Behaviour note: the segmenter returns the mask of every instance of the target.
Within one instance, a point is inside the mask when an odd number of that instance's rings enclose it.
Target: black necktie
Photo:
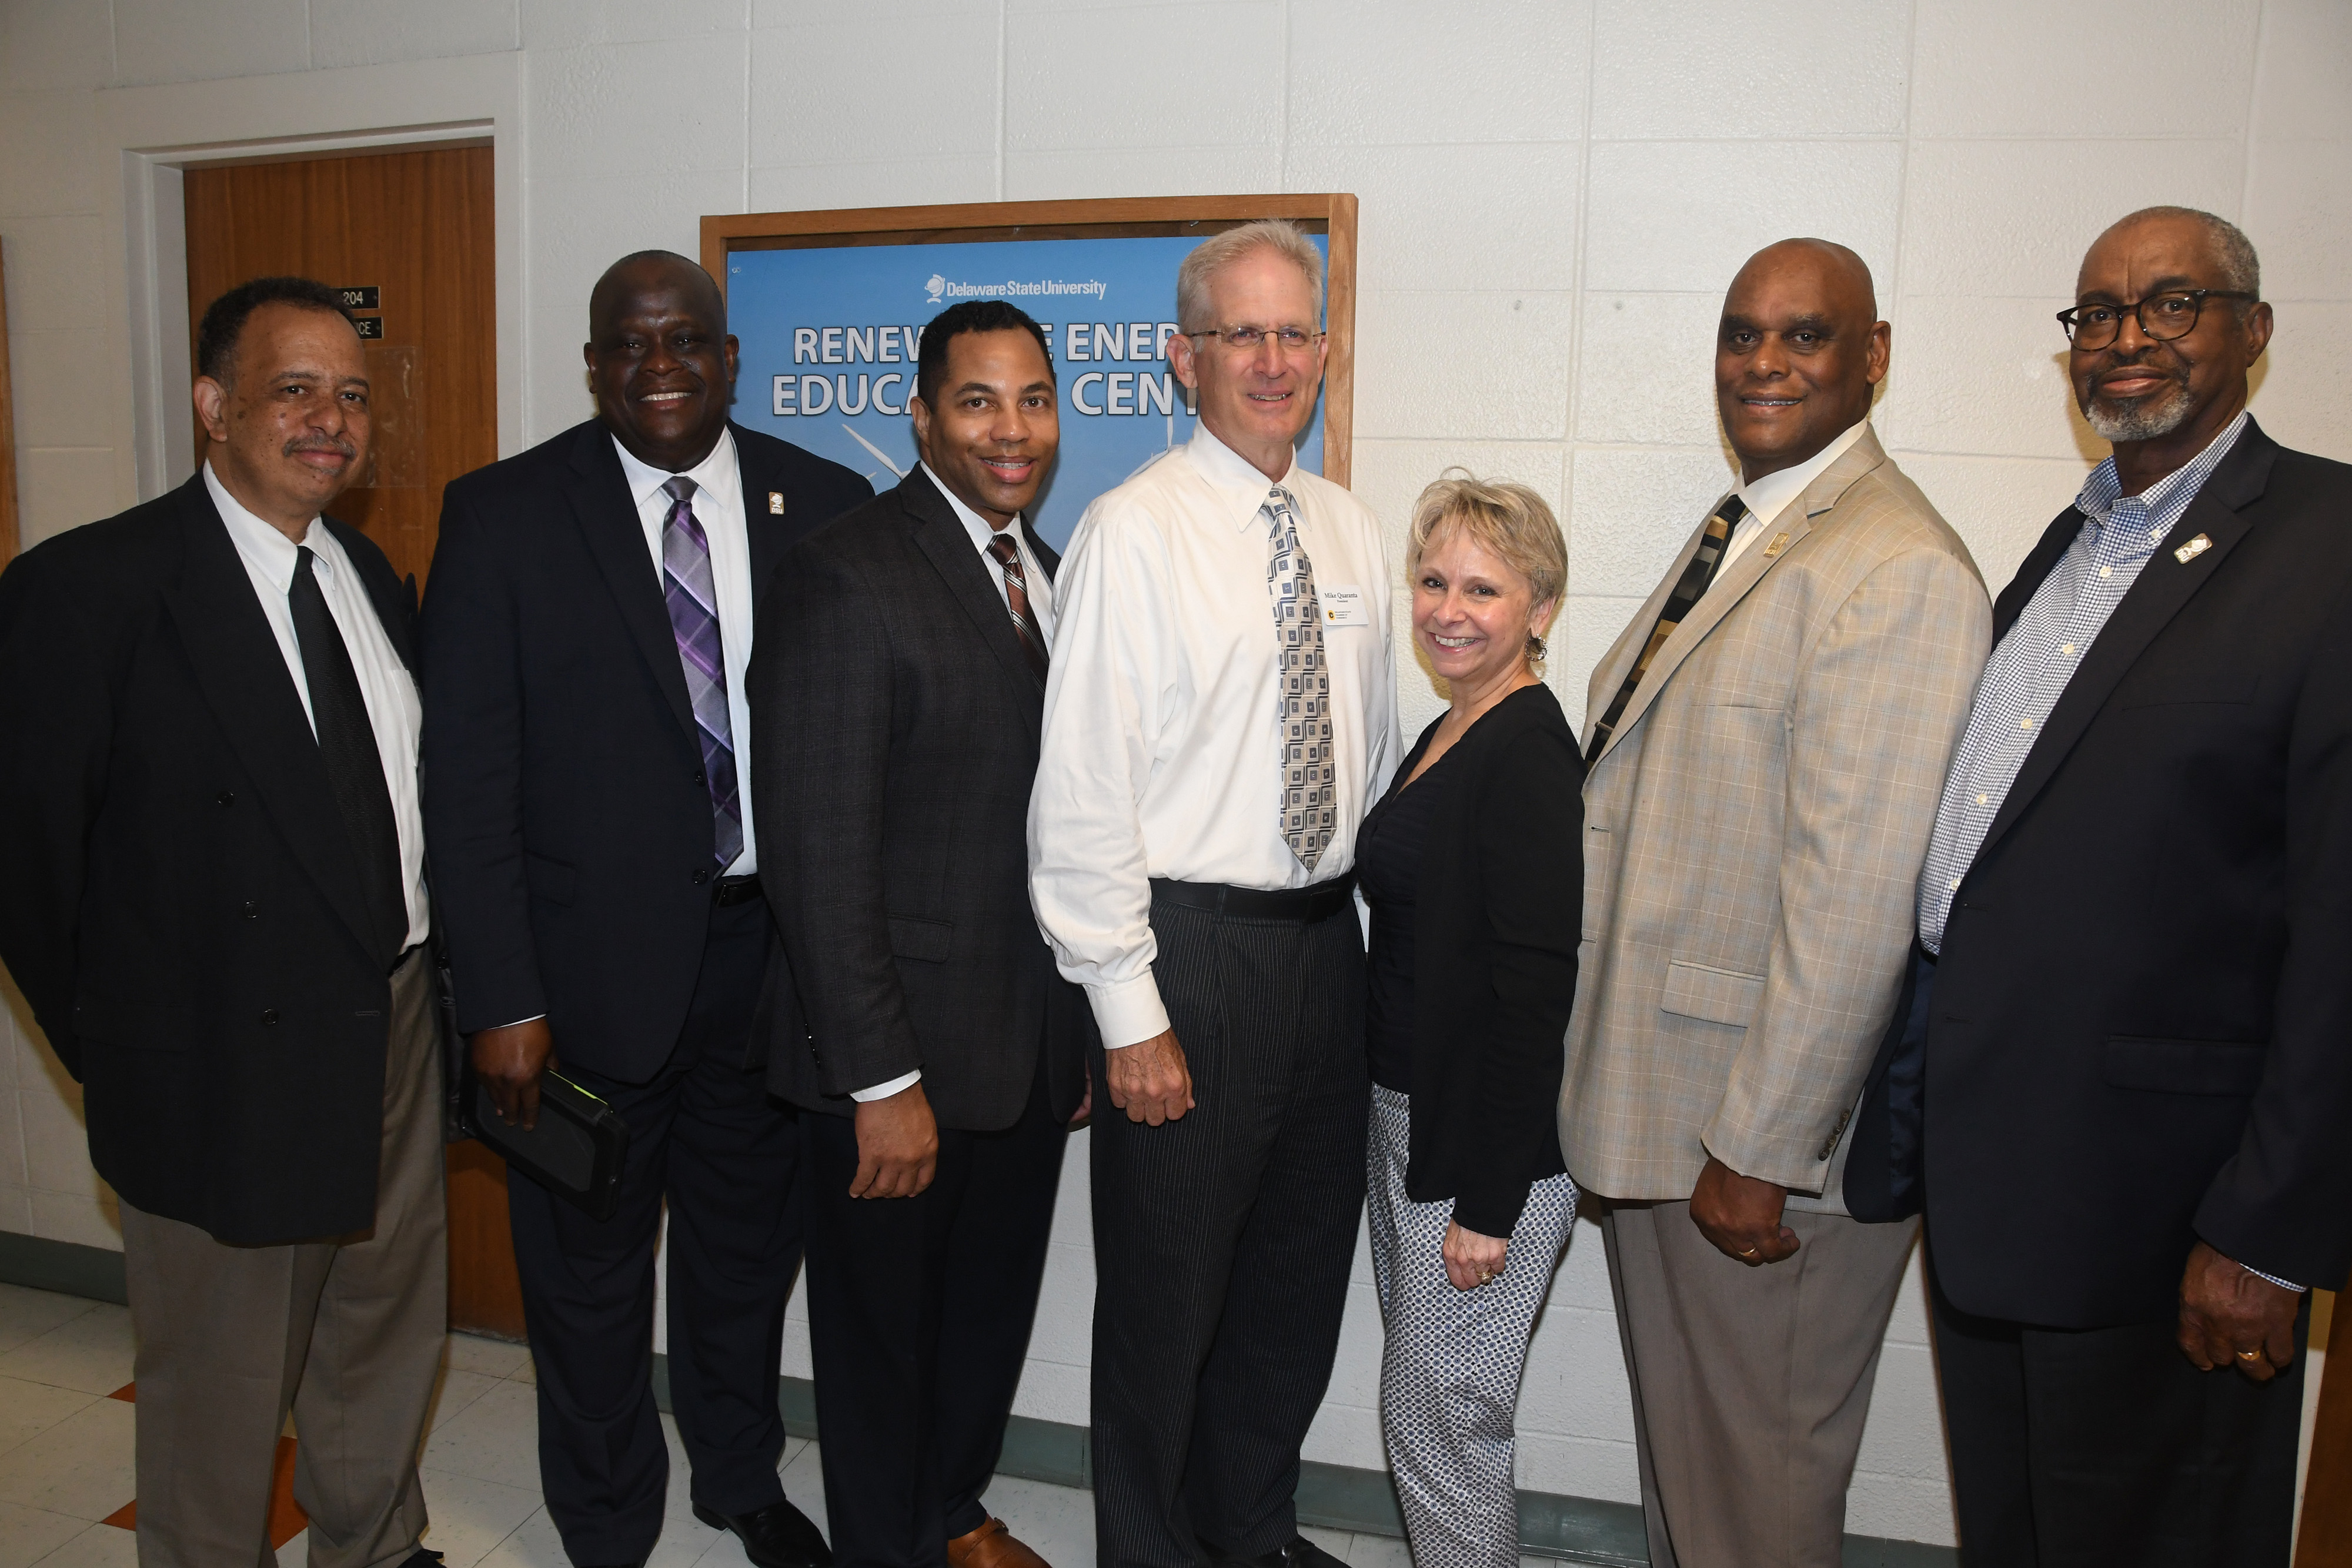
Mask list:
[[[1727,551],[1730,537],[1748,509],[1736,491],[1708,518],[1699,546],[1661,611],[1651,635],[1608,709],[1592,731],[1585,756],[1588,765],[1597,760],[1659,650],[1710,587]]]
[[[313,551],[299,547],[297,566],[289,592],[291,615],[302,657],[315,731],[333,801],[347,831],[362,880],[363,903],[378,927],[376,937],[381,958],[388,968],[404,947],[409,925],[395,818],[373,727],[348,650],[315,576]]]

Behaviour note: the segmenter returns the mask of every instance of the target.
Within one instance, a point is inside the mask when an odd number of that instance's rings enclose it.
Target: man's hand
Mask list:
[[[1093,1092],[1090,1064],[1083,1067],[1086,1082],[1081,1102],[1067,1124],[1067,1130],[1076,1131],[1088,1124],[1091,1118]]]
[[[930,1185],[936,1174],[939,1143],[936,1122],[919,1081],[884,1099],[856,1103],[854,1124],[860,1159],[848,1195],[859,1198],[909,1197],[919,1194]]]
[[[470,1060],[474,1072],[488,1091],[496,1112],[504,1123],[529,1130],[536,1126],[541,1073],[555,1065],[551,1030],[545,1017],[520,1023],[483,1030],[469,1037]]]
[[[1106,1052],[1107,1087],[1112,1105],[1126,1112],[1129,1121],[1146,1123],[1154,1127],[1184,1115],[1194,1104],[1186,1057],[1172,1029],[1142,1041]]]
[[[1690,1199],[1690,1218],[1714,1246],[1734,1260],[1751,1266],[1778,1262],[1796,1254],[1801,1243],[1794,1230],[1781,1224],[1786,1187],[1740,1175],[1710,1155]]]
[[[1447,1278],[1454,1287],[1462,1291],[1475,1289],[1500,1276],[1506,1270],[1507,1239],[1496,1239],[1464,1229],[1458,1223],[1449,1222],[1442,1249]]]
[[[2294,1324],[2301,1305],[2300,1294],[2264,1281],[2200,1240],[2192,1248],[2181,1283],[2178,1344],[2193,1363],[2206,1372],[2231,1365],[2253,1381],[2267,1382],[2294,1359]]]

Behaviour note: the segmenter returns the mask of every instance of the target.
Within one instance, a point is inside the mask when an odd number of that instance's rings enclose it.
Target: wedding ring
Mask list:
[[[2242,1360],[2252,1361],[2259,1358],[2263,1353],[2259,1350],[2245,1350],[2237,1353],[2238,1358]]]
[[[1759,1249],[1754,1246],[1740,1252],[1738,1256],[1745,1258],[1756,1257]]]

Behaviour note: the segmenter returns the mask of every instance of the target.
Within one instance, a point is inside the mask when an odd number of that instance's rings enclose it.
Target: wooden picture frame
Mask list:
[[[1322,392],[1324,476],[1343,487],[1350,484],[1358,202],[1351,193],[1307,193],[1013,202],[708,215],[700,223],[701,263],[725,290],[730,253],[763,249],[1138,236],[1205,235],[1258,219],[1285,218],[1328,240],[1326,323],[1330,343]]]

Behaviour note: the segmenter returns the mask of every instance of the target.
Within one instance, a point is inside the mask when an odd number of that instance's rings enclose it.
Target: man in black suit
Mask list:
[[[2077,402],[2113,448],[1995,603],[1995,647],[1943,796],[1919,894],[1921,950],[1866,1094],[1845,1178],[1848,1207],[1865,1219],[1926,1210],[1938,1354],[1965,1562],[1973,1564],[2273,1565],[2285,1563],[2291,1532],[2308,1286],[2338,1285],[2352,1264],[2352,467],[2280,447],[2247,415],[2248,374],[2273,332],[2252,248],[2233,225],[2191,209],[2153,208],[2125,217],[2091,246],[2065,323]]]
[[[738,355],[715,282],[684,256],[647,251],[617,261],[594,287],[585,352],[599,417],[449,486],[424,620],[427,817],[436,888],[448,929],[460,1030],[501,1116],[532,1124],[541,1072],[554,1071],[608,1103],[631,1131],[617,1213],[601,1224],[520,1176],[509,1182],[515,1247],[538,1374],[541,1476],[549,1507],[575,1563],[642,1563],[661,1534],[667,1458],[650,1383],[654,1249],[667,1199],[670,1389],[698,1520],[737,1532],[753,1563],[803,1568],[826,1559],[822,1536],[782,1496],[776,1470],[783,1439],[776,1385],[783,1312],[799,1260],[798,1136],[793,1113],[767,1097],[753,1019],[772,935],[740,778],[751,730],[742,685],[757,597],[793,541],[872,493],[854,472],[728,422]]]
[[[769,858],[767,888],[803,1013],[778,1006],[769,1072],[776,1092],[802,1107],[809,1198],[810,1314],[829,1523],[839,1562],[870,1568],[1045,1568],[982,1504],[1018,1384],[1040,1286],[1066,1129],[1086,1094],[1084,994],[1059,977],[1027,904],[1025,820],[1037,758],[1057,558],[1024,523],[1058,442],[1055,377],[1041,330],[1023,311],[1000,301],[951,306],[924,329],[911,413],[922,464],[903,484],[804,541],[763,603],[751,685],[757,733],[753,797]]]
[[[91,1160],[119,1197],[135,1336],[139,1559],[172,1567],[271,1559],[267,1530],[277,1440],[290,1407],[298,1424],[295,1499],[309,1511],[311,1568],[435,1563],[417,1544],[427,1520],[415,1464],[446,1333],[445,1218],[436,1036],[417,787],[418,698],[412,673],[414,593],[362,533],[320,514],[367,465],[369,382],[359,337],[330,287],[278,277],[246,283],[212,304],[200,325],[194,400],[207,437],[200,473],[157,500],[47,541],[0,579],[0,951],[60,1061],[82,1083]]]

